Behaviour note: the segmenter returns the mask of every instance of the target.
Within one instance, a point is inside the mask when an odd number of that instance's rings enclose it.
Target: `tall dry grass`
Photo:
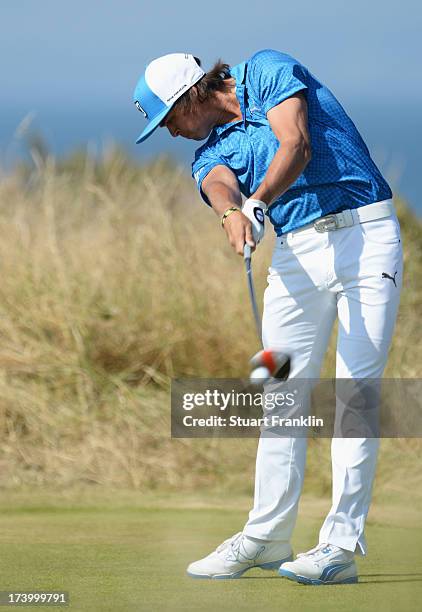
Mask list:
[[[135,488],[169,487],[190,489],[208,485],[250,492],[254,465],[256,440],[171,440],[169,434],[169,380],[174,376],[245,376],[249,356],[258,348],[251,316],[241,258],[234,256],[212,211],[201,205],[191,180],[182,169],[161,158],[141,168],[115,149],[97,163],[80,154],[62,162],[34,155],[34,169],[20,168],[0,181],[0,338],[0,371],[1,483],[4,487],[30,483],[60,486],[84,482]],[[386,375],[404,377],[419,377],[421,328],[418,315],[421,303],[421,224],[398,202],[404,237],[406,278],[396,335]],[[414,459],[420,459],[420,446],[416,441],[384,441],[380,464],[380,486],[400,485],[403,475],[391,478],[391,467],[400,457],[408,482],[418,480]],[[325,495],[330,487],[328,441],[310,441],[308,488]],[[270,238],[260,247],[253,262],[259,295],[263,291],[272,242]],[[330,344],[323,375],[333,375],[334,346]]]

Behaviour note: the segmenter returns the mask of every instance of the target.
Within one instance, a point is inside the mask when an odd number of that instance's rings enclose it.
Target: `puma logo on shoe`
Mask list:
[[[393,281],[394,285],[397,287],[396,281],[395,278],[397,274],[397,270],[394,274],[394,277],[393,277],[388,274],[384,272],[382,274],[382,278],[387,278]]]
[[[352,584],[358,582],[358,575],[353,552],[349,551],[328,543],[322,543],[305,553],[300,553],[295,561],[283,563],[278,571],[279,575],[293,581],[304,584],[311,585],[334,584]]]

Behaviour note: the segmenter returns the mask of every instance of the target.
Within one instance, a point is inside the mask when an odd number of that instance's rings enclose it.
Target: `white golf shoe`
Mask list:
[[[240,532],[225,541],[213,552],[206,557],[190,564],[187,569],[187,574],[193,578],[214,579],[233,579],[238,578],[249,569],[256,567],[269,570],[277,570],[283,562],[293,559],[290,543],[279,541],[268,541],[252,539]]]
[[[298,554],[295,561],[283,563],[278,571],[281,576],[300,583],[312,585],[331,584],[349,584],[358,582],[357,568],[354,559],[354,553],[330,544],[322,543],[305,553]]]

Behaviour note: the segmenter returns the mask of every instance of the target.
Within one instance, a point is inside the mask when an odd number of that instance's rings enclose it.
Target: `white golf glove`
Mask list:
[[[257,245],[262,239],[265,232],[265,213],[267,209],[267,204],[259,200],[250,198],[246,200],[242,208],[242,213],[251,221],[254,241]]]

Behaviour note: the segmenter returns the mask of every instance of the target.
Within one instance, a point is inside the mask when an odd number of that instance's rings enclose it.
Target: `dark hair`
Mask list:
[[[211,97],[215,91],[229,91],[231,87],[226,80],[231,78],[230,70],[230,66],[219,59],[215,64],[212,69],[205,74],[195,85],[197,89],[198,96],[194,97],[192,93],[192,87],[179,98],[174,105],[183,113],[191,112],[197,102],[202,103]],[[201,59],[194,57],[197,64],[201,67]]]

